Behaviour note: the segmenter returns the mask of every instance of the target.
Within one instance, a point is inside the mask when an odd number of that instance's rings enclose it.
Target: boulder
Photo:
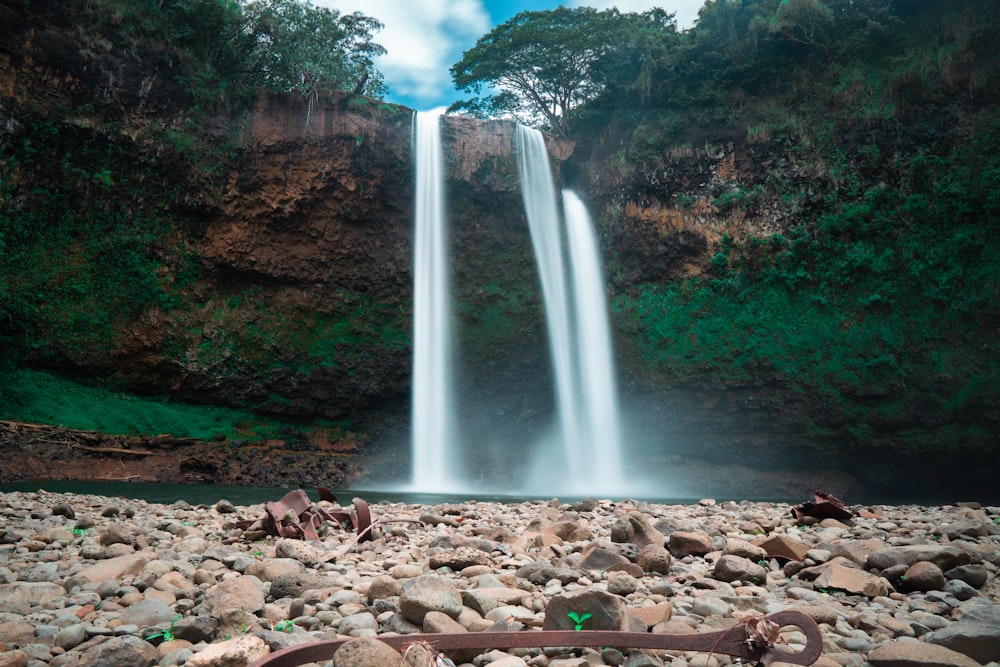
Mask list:
[[[1000,661],[1000,605],[984,600],[973,600],[965,606],[965,615],[958,621],[925,636],[927,642],[945,647],[964,654],[981,663]]]
[[[871,553],[867,559],[867,569],[881,571],[895,565],[904,565],[908,567],[920,561],[928,561],[934,563],[944,571],[963,565],[971,563],[971,556],[966,552],[955,547],[937,544],[923,544],[888,547]]]
[[[573,630],[577,628],[587,630],[619,630],[624,631],[629,630],[628,607],[624,598],[596,589],[584,589],[573,593],[557,595],[551,598],[545,612],[543,630]]]
[[[457,618],[462,611],[462,599],[459,590],[454,586],[442,578],[434,575],[424,575],[416,579],[411,586],[400,595],[399,600],[400,611],[406,619],[415,624],[421,625],[427,612],[432,611],[441,612],[453,618]]]
[[[668,548],[671,554],[677,558],[682,558],[689,555],[702,556],[715,550],[710,536],[704,531],[696,530],[698,531],[676,531],[670,534],[668,542]]]
[[[933,645],[918,641],[892,641],[881,645],[867,655],[867,661],[876,667],[979,667],[979,663],[963,654],[943,647]]]
[[[943,589],[946,582],[945,577],[940,567],[929,561],[920,561],[908,567],[900,579],[900,587],[908,591],[920,591],[924,592]]]
[[[247,665],[266,656],[270,653],[270,649],[263,639],[255,635],[241,635],[219,643],[212,644],[195,654],[185,663],[185,667],[233,667]]]
[[[211,615],[216,615],[223,610],[236,609],[250,613],[254,613],[263,608],[265,600],[259,580],[254,577],[245,575],[222,581],[208,589],[205,593],[203,604],[207,613]]]
[[[401,654],[390,647],[382,641],[372,638],[359,638],[350,640],[340,647],[334,655],[333,667],[406,667],[406,663]]]

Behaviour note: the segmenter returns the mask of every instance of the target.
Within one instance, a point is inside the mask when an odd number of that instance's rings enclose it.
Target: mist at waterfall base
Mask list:
[[[414,235],[414,347],[411,409],[410,481],[362,480],[366,486],[415,493],[443,493],[500,496],[630,496],[664,497],[669,491],[647,479],[642,470],[625,471],[625,457],[603,274],[592,223],[583,202],[571,191],[563,191],[561,215],[543,134],[523,126],[516,127],[516,148],[522,194],[544,304],[548,344],[547,368],[551,368],[552,422],[543,428],[481,430],[472,426],[467,405],[477,400],[463,391],[463,409],[455,397],[455,357],[450,280],[448,222],[439,116],[421,112],[414,115],[413,138],[416,177]]]

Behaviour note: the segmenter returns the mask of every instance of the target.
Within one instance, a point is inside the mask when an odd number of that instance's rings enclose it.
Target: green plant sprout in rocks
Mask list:
[[[285,620],[277,622],[273,625],[272,630],[280,632],[291,632],[294,627],[294,621],[290,620]]]
[[[578,631],[582,630],[583,624],[586,620],[592,617],[592,613],[585,613],[581,615],[574,611],[571,611],[566,614],[574,624],[574,630]]]
[[[183,617],[179,614],[170,624],[170,625],[167,629],[158,631],[146,637],[145,640],[151,642],[158,639],[162,639],[163,642],[170,642],[175,640],[176,638],[172,631],[176,622]]]

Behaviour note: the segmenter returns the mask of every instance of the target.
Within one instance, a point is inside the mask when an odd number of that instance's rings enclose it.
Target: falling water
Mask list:
[[[445,208],[439,116],[418,111],[414,117],[415,168],[416,172],[414,287],[414,322],[411,436],[412,440],[411,486],[416,490],[446,491],[455,485],[457,477],[453,471],[457,464],[451,384],[451,332],[449,300],[447,240],[445,230]]]
[[[553,480],[550,469],[543,472],[548,489],[563,483],[564,491],[574,493],[593,493],[603,490],[620,490],[622,481],[617,403],[603,283],[594,239],[584,205],[572,192],[566,195],[568,238],[573,269],[572,284],[568,283],[561,225],[547,151],[541,132],[519,125],[517,131],[519,169],[523,196],[545,303],[559,422],[559,435],[566,474]]]
[[[621,490],[624,482],[621,458],[619,406],[603,274],[591,221],[585,206],[576,194],[568,190],[563,190],[563,205],[568,237],[574,289],[573,296],[576,312],[576,322],[580,401],[578,413],[582,418],[580,430],[586,443],[584,448],[592,462],[592,472],[600,475],[599,479],[591,481],[591,485],[608,490]]]

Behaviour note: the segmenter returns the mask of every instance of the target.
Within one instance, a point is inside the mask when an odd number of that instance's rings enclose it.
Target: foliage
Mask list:
[[[243,82],[247,85],[285,91],[297,91],[313,96],[319,88],[348,90],[378,96],[385,93],[381,75],[374,69],[373,59],[386,51],[372,40],[372,33],[382,28],[381,23],[360,13],[342,14],[336,10],[313,6],[304,0],[254,0],[244,6],[244,21],[253,40],[253,48],[245,57],[247,68]]]
[[[82,384],[48,373],[23,368],[5,373],[2,378],[3,391],[0,417],[119,435],[154,435],[169,433],[177,437],[188,437],[208,441],[219,439],[236,440],[260,439],[278,434],[285,425],[279,422],[262,418],[248,411],[206,406],[199,406],[141,397]]]
[[[617,9],[601,12],[585,7],[571,9],[560,7],[554,10],[537,12],[521,12],[483,37],[451,69],[456,88],[479,95],[487,85],[494,91],[473,101],[457,103],[449,110],[465,110],[488,116],[510,115],[524,122],[540,122],[557,134],[566,134],[568,130],[567,114],[583,103],[596,97],[601,88],[595,70],[597,63],[610,48],[614,20],[619,16]]]

